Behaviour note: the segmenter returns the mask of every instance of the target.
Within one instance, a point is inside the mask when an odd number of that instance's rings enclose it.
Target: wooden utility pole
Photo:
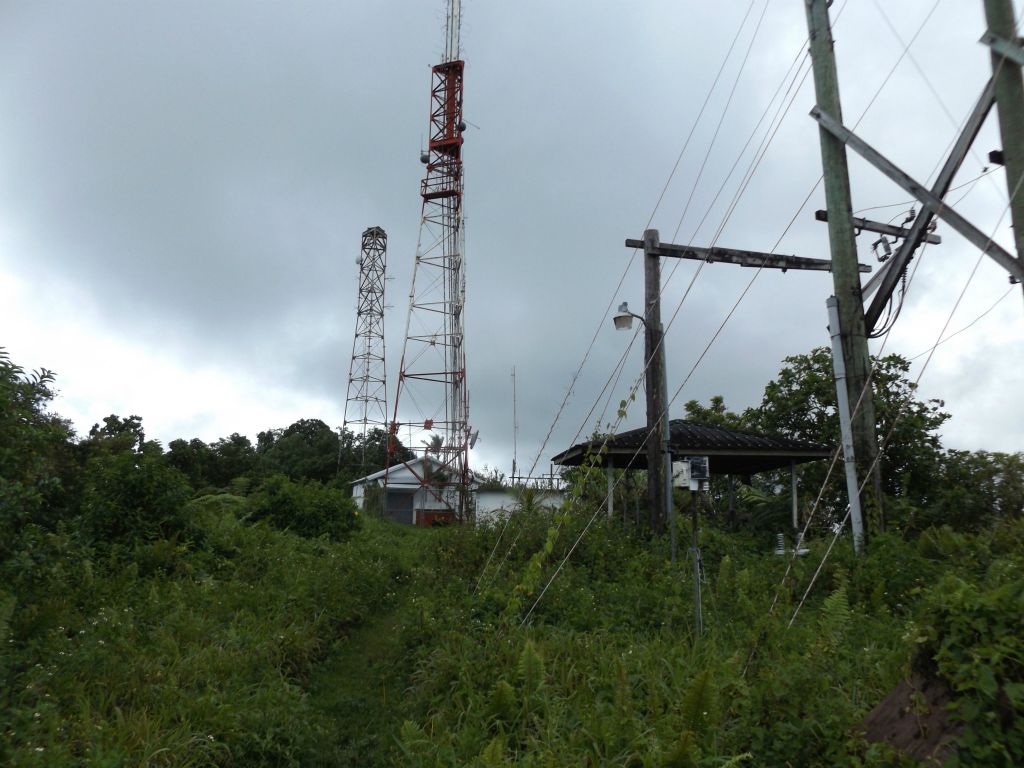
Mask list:
[[[875,412],[870,379],[870,364],[853,220],[851,196],[846,152],[843,143],[825,129],[819,128],[834,289],[838,305],[840,339],[846,372],[856,456],[862,475],[871,470],[874,507],[879,513],[879,526],[883,527],[881,516],[881,474],[876,458],[878,453],[875,431]],[[816,98],[819,108],[841,122],[841,109],[833,44],[828,12],[828,0],[805,0],[806,6]]]
[[[708,248],[660,242],[658,230],[645,230],[643,240],[626,239],[625,246],[634,249],[643,249],[645,257],[645,315],[642,319],[645,326],[647,433],[646,443],[648,466],[649,523],[652,530],[662,533],[667,518],[670,537],[671,562],[675,564],[677,550],[672,485],[671,429],[668,408],[669,404],[663,328],[660,316],[660,258],[674,258],[696,260],[708,263],[725,263],[760,269],[830,271],[832,267],[830,260],[716,247]],[[855,263],[853,269],[864,272],[871,271],[869,266]],[[624,303],[619,310],[626,315],[636,317]],[[887,226],[871,222],[864,222],[871,226]]]
[[[692,538],[691,555],[693,559],[694,581],[694,606],[695,636],[699,638],[703,631],[701,583],[701,553],[699,545],[699,510],[698,505],[702,493],[699,489],[690,491]],[[693,485],[691,480],[691,490]]]
[[[983,0],[988,30],[984,40],[991,48],[991,57],[997,110],[1001,132],[1003,161],[1006,171],[1012,221],[1018,262],[1024,268],[1024,103],[1024,82],[1022,78],[1021,65],[1000,50],[1007,42],[1019,49],[1015,24],[1014,10],[1010,0]]]
[[[645,257],[645,302],[644,317],[645,339],[647,436],[649,520],[651,530],[659,534],[664,532],[666,520],[666,482],[670,482],[670,477],[665,476],[663,448],[668,435],[664,433],[667,413],[663,383],[665,379],[665,354],[660,311],[660,297],[661,287],[660,274],[659,231],[651,229],[644,232],[643,246]]]

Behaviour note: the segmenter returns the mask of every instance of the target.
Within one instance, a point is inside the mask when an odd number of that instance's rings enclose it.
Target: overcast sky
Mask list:
[[[22,366],[55,369],[60,393],[54,408],[84,431],[110,413],[142,415],[149,437],[216,439],[236,431],[249,435],[305,417],[341,424],[354,327],[360,234],[369,225],[388,232],[387,337],[390,396],[397,373],[420,213],[420,151],[427,133],[429,68],[443,56],[443,0],[85,2],[0,1],[0,342]],[[824,207],[818,142],[812,82],[790,66],[803,62],[806,28],[802,1],[512,3],[464,2],[467,311],[466,323],[471,422],[482,436],[471,461],[510,470],[513,444],[512,367],[517,371],[520,467],[550,456],[614,417],[614,407],[641,370],[640,343],[634,346],[604,414],[601,391],[632,336],[612,330],[611,311],[622,300],[642,308],[642,266],[622,244],[652,221],[665,241],[743,248],[828,258],[827,231],[812,213]],[[990,73],[980,0],[839,1],[832,6],[845,122],[914,177],[929,182]],[[668,334],[670,391],[687,381],[672,410],[678,418],[684,401],[722,394],[733,410],[756,404],[786,357],[828,343],[824,302],[832,290],[828,273],[759,273],[699,366],[698,358],[756,273],[748,268],[666,264],[664,316],[678,312]],[[1017,287],[975,325],[939,347],[921,380],[921,396],[943,398],[954,417],[943,430],[946,447],[1016,451],[1024,448],[1022,292]],[[912,357],[934,344],[978,258],[977,250],[941,224],[943,244],[924,251],[885,351]],[[999,170],[951,194],[957,210],[1012,249],[1004,174]],[[1005,272],[985,258],[948,327],[958,331],[991,307],[1010,289]],[[903,203],[909,197],[857,158],[850,159],[855,209]],[[983,172],[988,151],[1001,146],[993,115],[955,183],[969,182]],[[769,130],[774,138],[734,207],[739,185]],[[586,361],[546,448],[540,446],[586,353]],[[900,223],[909,204],[864,212],[864,217]],[[877,266],[866,232],[858,238],[862,261]],[[629,428],[643,424],[642,397],[624,421]],[[779,85],[790,109],[775,123]],[[698,122],[698,114],[724,60],[721,77]],[[658,198],[685,146],[663,199]]]

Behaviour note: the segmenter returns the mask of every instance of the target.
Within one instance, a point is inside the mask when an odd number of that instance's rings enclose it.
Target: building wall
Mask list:
[[[509,514],[517,508],[518,502],[515,489],[503,489],[501,490],[482,490],[476,492],[476,516],[477,522],[492,522]],[[557,509],[562,504],[562,495],[560,491],[553,490],[551,491],[536,491],[535,500],[539,505],[551,510]]]
[[[424,512],[447,510],[448,506],[434,494],[423,488],[414,489],[408,488],[390,488],[387,493],[387,501],[384,512],[384,517],[395,522],[405,524],[422,524],[422,517]]]
[[[413,520],[413,504],[414,494],[410,492],[402,490],[393,490],[389,489],[386,496],[386,502],[384,507],[383,517],[397,523],[412,524]]]

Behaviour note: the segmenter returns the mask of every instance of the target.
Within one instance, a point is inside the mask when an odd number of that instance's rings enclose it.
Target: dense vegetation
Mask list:
[[[770,476],[746,488],[736,520],[708,510],[699,528],[704,570],[704,633],[695,637],[690,566],[669,567],[665,541],[596,514],[604,485],[582,471],[571,476],[571,502],[556,515],[532,508],[528,494],[510,521],[432,531],[407,529],[360,515],[347,498],[346,481],[383,462],[381,434],[366,445],[313,419],[259,434],[256,446],[237,434],[216,442],[174,440],[164,449],[145,437],[140,418],[110,416],[80,439],[49,407],[53,379],[49,373],[27,374],[0,353],[0,763],[19,766],[544,765],[720,766],[725,765],[912,765],[912,760],[865,740],[861,724],[867,712],[912,671],[948,685],[959,731],[957,765],[1014,766],[1024,759],[1024,466],[1021,454],[945,452],[936,432],[946,418],[937,403],[918,403],[903,382],[899,359],[890,360],[894,388],[915,415],[886,459],[897,478],[889,481],[885,532],[877,521],[866,557],[856,559],[844,537],[826,560],[802,610],[796,610],[831,538],[815,536],[804,558],[771,555],[771,540],[787,510]],[[732,415],[721,400],[686,406],[690,417],[753,428],[830,440],[828,389],[817,381],[818,351],[789,361],[760,408]],[[819,512],[824,535],[841,502],[829,497]],[[784,409],[802,398],[816,407]]]

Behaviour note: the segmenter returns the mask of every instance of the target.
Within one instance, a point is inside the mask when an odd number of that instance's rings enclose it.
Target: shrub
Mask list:
[[[85,468],[80,511],[80,524],[87,540],[101,545],[134,540],[152,541],[180,536],[189,527],[181,509],[193,493],[185,476],[178,470],[168,465],[163,457],[146,452],[121,451],[113,454],[99,454],[88,460]]]
[[[965,724],[964,734],[960,737],[956,764],[962,766],[1016,766],[1024,752],[1024,581],[1020,573],[1020,563],[997,559],[991,565],[982,587],[953,575],[944,576],[927,595],[924,612],[915,639],[920,646],[918,665],[946,680],[952,689],[955,705],[954,716]]]
[[[250,499],[250,519],[254,521],[265,520],[276,528],[289,530],[306,537],[326,536],[331,539],[339,541],[348,537],[359,525],[358,511],[353,501],[342,491],[327,487],[316,481],[295,482],[282,475],[272,475],[264,481],[259,489]]]

